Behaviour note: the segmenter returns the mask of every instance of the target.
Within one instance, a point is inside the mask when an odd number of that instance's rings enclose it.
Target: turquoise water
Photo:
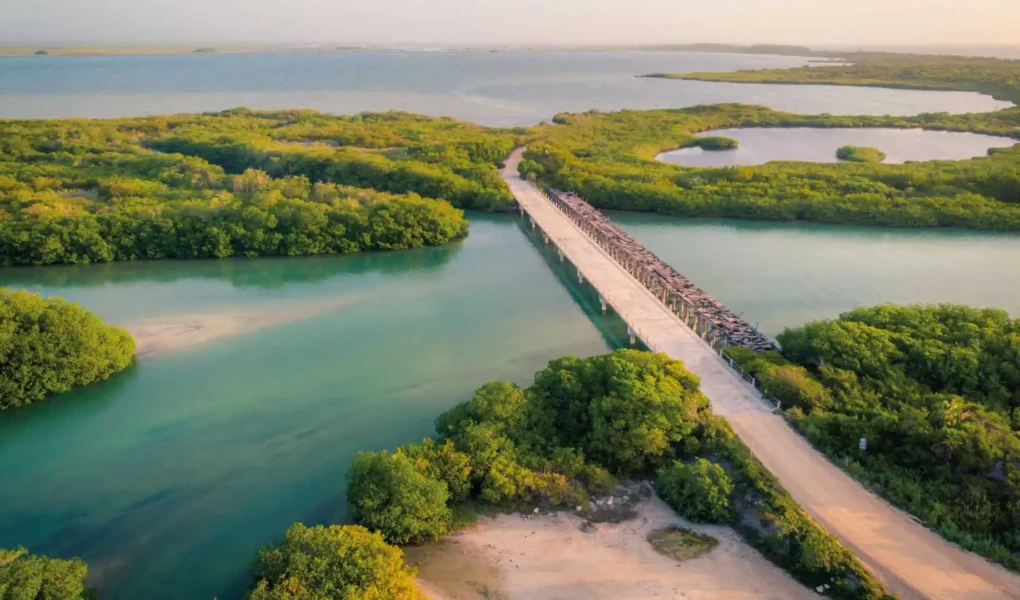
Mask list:
[[[565,111],[667,108],[726,102],[758,104],[792,112],[846,114],[911,114],[946,111],[955,113],[992,111],[1009,105],[975,93],[813,86],[785,86],[662,80],[635,77],[650,72],[720,71],[801,66],[806,59],[774,56],[677,52],[426,53],[420,52],[340,52],[245,55],[221,55],[0,58],[0,118],[110,117],[219,110],[243,105],[263,109],[309,108],[338,113],[399,109],[431,115],[453,116],[493,126],[529,126]]]
[[[433,418],[488,380],[505,379],[524,384],[550,359],[566,354],[591,355],[625,344],[625,326],[599,314],[597,299],[587,286],[577,287],[573,272],[531,241],[513,217],[471,215],[471,237],[450,247],[400,253],[334,257],[137,263],[0,270],[0,283],[75,300],[117,323],[195,315],[267,311],[337,300],[337,308],[299,320],[143,360],[109,381],[26,409],[0,414],[0,547],[22,544],[41,554],[85,557],[106,600],[237,598],[247,583],[247,567],[259,546],[278,539],[291,522],[328,523],[346,519],[343,475],[354,453],[413,441],[431,432]],[[613,218],[654,251],[767,333],[859,306],[885,302],[959,302],[1003,307],[1020,316],[1020,236],[954,231],[908,231],[810,225],[689,220],[614,213]]]
[[[292,522],[329,523],[345,519],[344,474],[355,452],[415,441],[432,432],[432,419],[489,380],[504,379],[525,384],[549,359],[567,354],[589,355],[607,351],[625,329],[582,311],[540,253],[510,217],[474,217],[469,239],[449,248],[366,256],[119,264],[103,266],[0,270],[0,282],[78,301],[115,322],[184,314],[203,314],[347,297],[350,302],[327,314],[143,360],[111,380],[52,401],[0,415],[0,548],[20,544],[43,554],[84,557],[106,600],[233,598],[247,585],[247,568],[259,546],[277,539]],[[592,300],[577,294],[584,307]]]
[[[145,359],[107,382],[31,407],[0,414],[0,547],[23,545],[38,553],[86,558],[106,600],[237,598],[247,583],[247,568],[258,547],[279,538],[291,522],[325,523],[345,520],[344,473],[355,452],[406,443],[431,433],[433,418],[493,378],[525,383],[552,357],[598,354],[625,342],[625,326],[599,314],[596,297],[527,237],[512,217],[472,216],[470,238],[445,248],[361,256],[142,263],[0,270],[0,283],[75,300],[116,324],[198,315],[250,314],[335,301],[335,308],[286,323]],[[565,110],[674,107],[725,101],[756,103],[797,112],[903,114],[992,110],[1005,105],[976,94],[804,86],[788,87],[639,79],[633,75],[649,72],[778,67],[804,64],[797,58],[675,53],[431,54],[370,52],[345,54],[0,59],[0,117],[116,116],[223,109],[241,104],[262,108],[310,107],[335,112],[399,109],[449,115],[496,125],[529,125]],[[712,293],[769,333],[859,305],[890,301],[958,301],[1003,307],[1020,315],[1020,237],[1006,235],[699,221],[616,215],[635,236]]]
[[[916,129],[792,128],[717,129],[703,134],[729,137],[740,141],[738,149],[722,151],[706,151],[700,148],[684,148],[660,154],[657,159],[680,165],[700,167],[716,167],[758,165],[773,161],[837,162],[836,149],[846,145],[878,148],[887,155],[883,163],[892,164],[913,161],[944,160],[961,160],[987,155],[989,149],[1009,147],[1020,142],[1012,138],[961,132],[928,131]]]
[[[645,246],[771,336],[786,328],[817,319],[830,318],[855,307],[886,303],[929,303],[950,302],[1001,308],[1020,318],[1020,235],[952,230],[905,230],[798,223],[774,223],[727,220],[699,220],[617,213],[611,217]]]

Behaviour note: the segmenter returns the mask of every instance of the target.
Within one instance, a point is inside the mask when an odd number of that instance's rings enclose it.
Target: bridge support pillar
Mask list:
[[[578,281],[579,285],[584,283],[584,277],[582,272],[578,267],[577,271]]]
[[[544,242],[547,246],[549,242],[549,238],[547,234],[543,233],[543,236]]]
[[[557,250],[560,262],[563,262],[564,260],[564,256],[563,252],[561,248],[557,248]]]
[[[630,346],[632,346],[636,345],[637,338],[637,334],[632,328],[628,327],[629,342]]]
[[[531,220],[531,228],[534,232],[536,225],[533,217]]]
[[[604,315],[607,311],[607,303],[606,299],[602,296],[600,294],[600,298],[601,310]]]

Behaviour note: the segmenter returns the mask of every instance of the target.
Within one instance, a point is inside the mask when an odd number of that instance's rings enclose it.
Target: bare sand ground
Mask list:
[[[628,600],[654,598],[701,600],[765,599],[804,600],[818,597],[745,543],[728,527],[693,525],[684,521],[659,499],[654,497],[637,505],[637,518],[615,524],[599,524],[594,532],[581,531],[582,519],[567,512],[538,515],[527,519],[515,514],[482,519],[476,526],[441,543],[405,550],[408,564],[420,564],[419,583],[431,600]],[[675,524],[718,538],[721,544],[706,555],[680,563],[657,553],[646,539],[649,532]]]
[[[907,514],[874,495],[812,448],[809,442],[794,431],[777,415],[747,412],[726,416],[738,435],[808,513],[835,535],[852,551],[901,599],[974,600],[1020,599],[1020,576],[963,549],[915,522]]]
[[[356,296],[345,296],[340,298],[239,311],[190,315],[139,321],[122,325],[134,338],[137,346],[136,357],[146,358],[233,336],[249,333],[277,325],[293,322],[324,314],[359,301]]]

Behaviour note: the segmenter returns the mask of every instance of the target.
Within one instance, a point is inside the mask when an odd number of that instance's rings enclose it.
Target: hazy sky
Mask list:
[[[594,43],[782,42],[818,45],[855,44],[887,45],[976,44],[1020,44],[1020,0],[171,0],[0,0],[0,43],[303,43],[587,44]]]

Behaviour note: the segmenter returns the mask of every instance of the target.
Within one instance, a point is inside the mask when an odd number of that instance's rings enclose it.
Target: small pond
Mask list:
[[[859,128],[748,128],[744,129],[728,129],[705,132],[701,136],[723,136],[738,140],[740,147],[734,150],[708,151],[698,148],[685,148],[660,154],[657,158],[668,163],[698,167],[717,167],[758,165],[773,161],[841,162],[836,158],[836,150],[845,145],[877,148],[887,154],[884,164],[934,160],[960,160],[986,155],[990,148],[1010,147],[1018,141],[1011,138],[959,132],[930,131],[917,129]]]

